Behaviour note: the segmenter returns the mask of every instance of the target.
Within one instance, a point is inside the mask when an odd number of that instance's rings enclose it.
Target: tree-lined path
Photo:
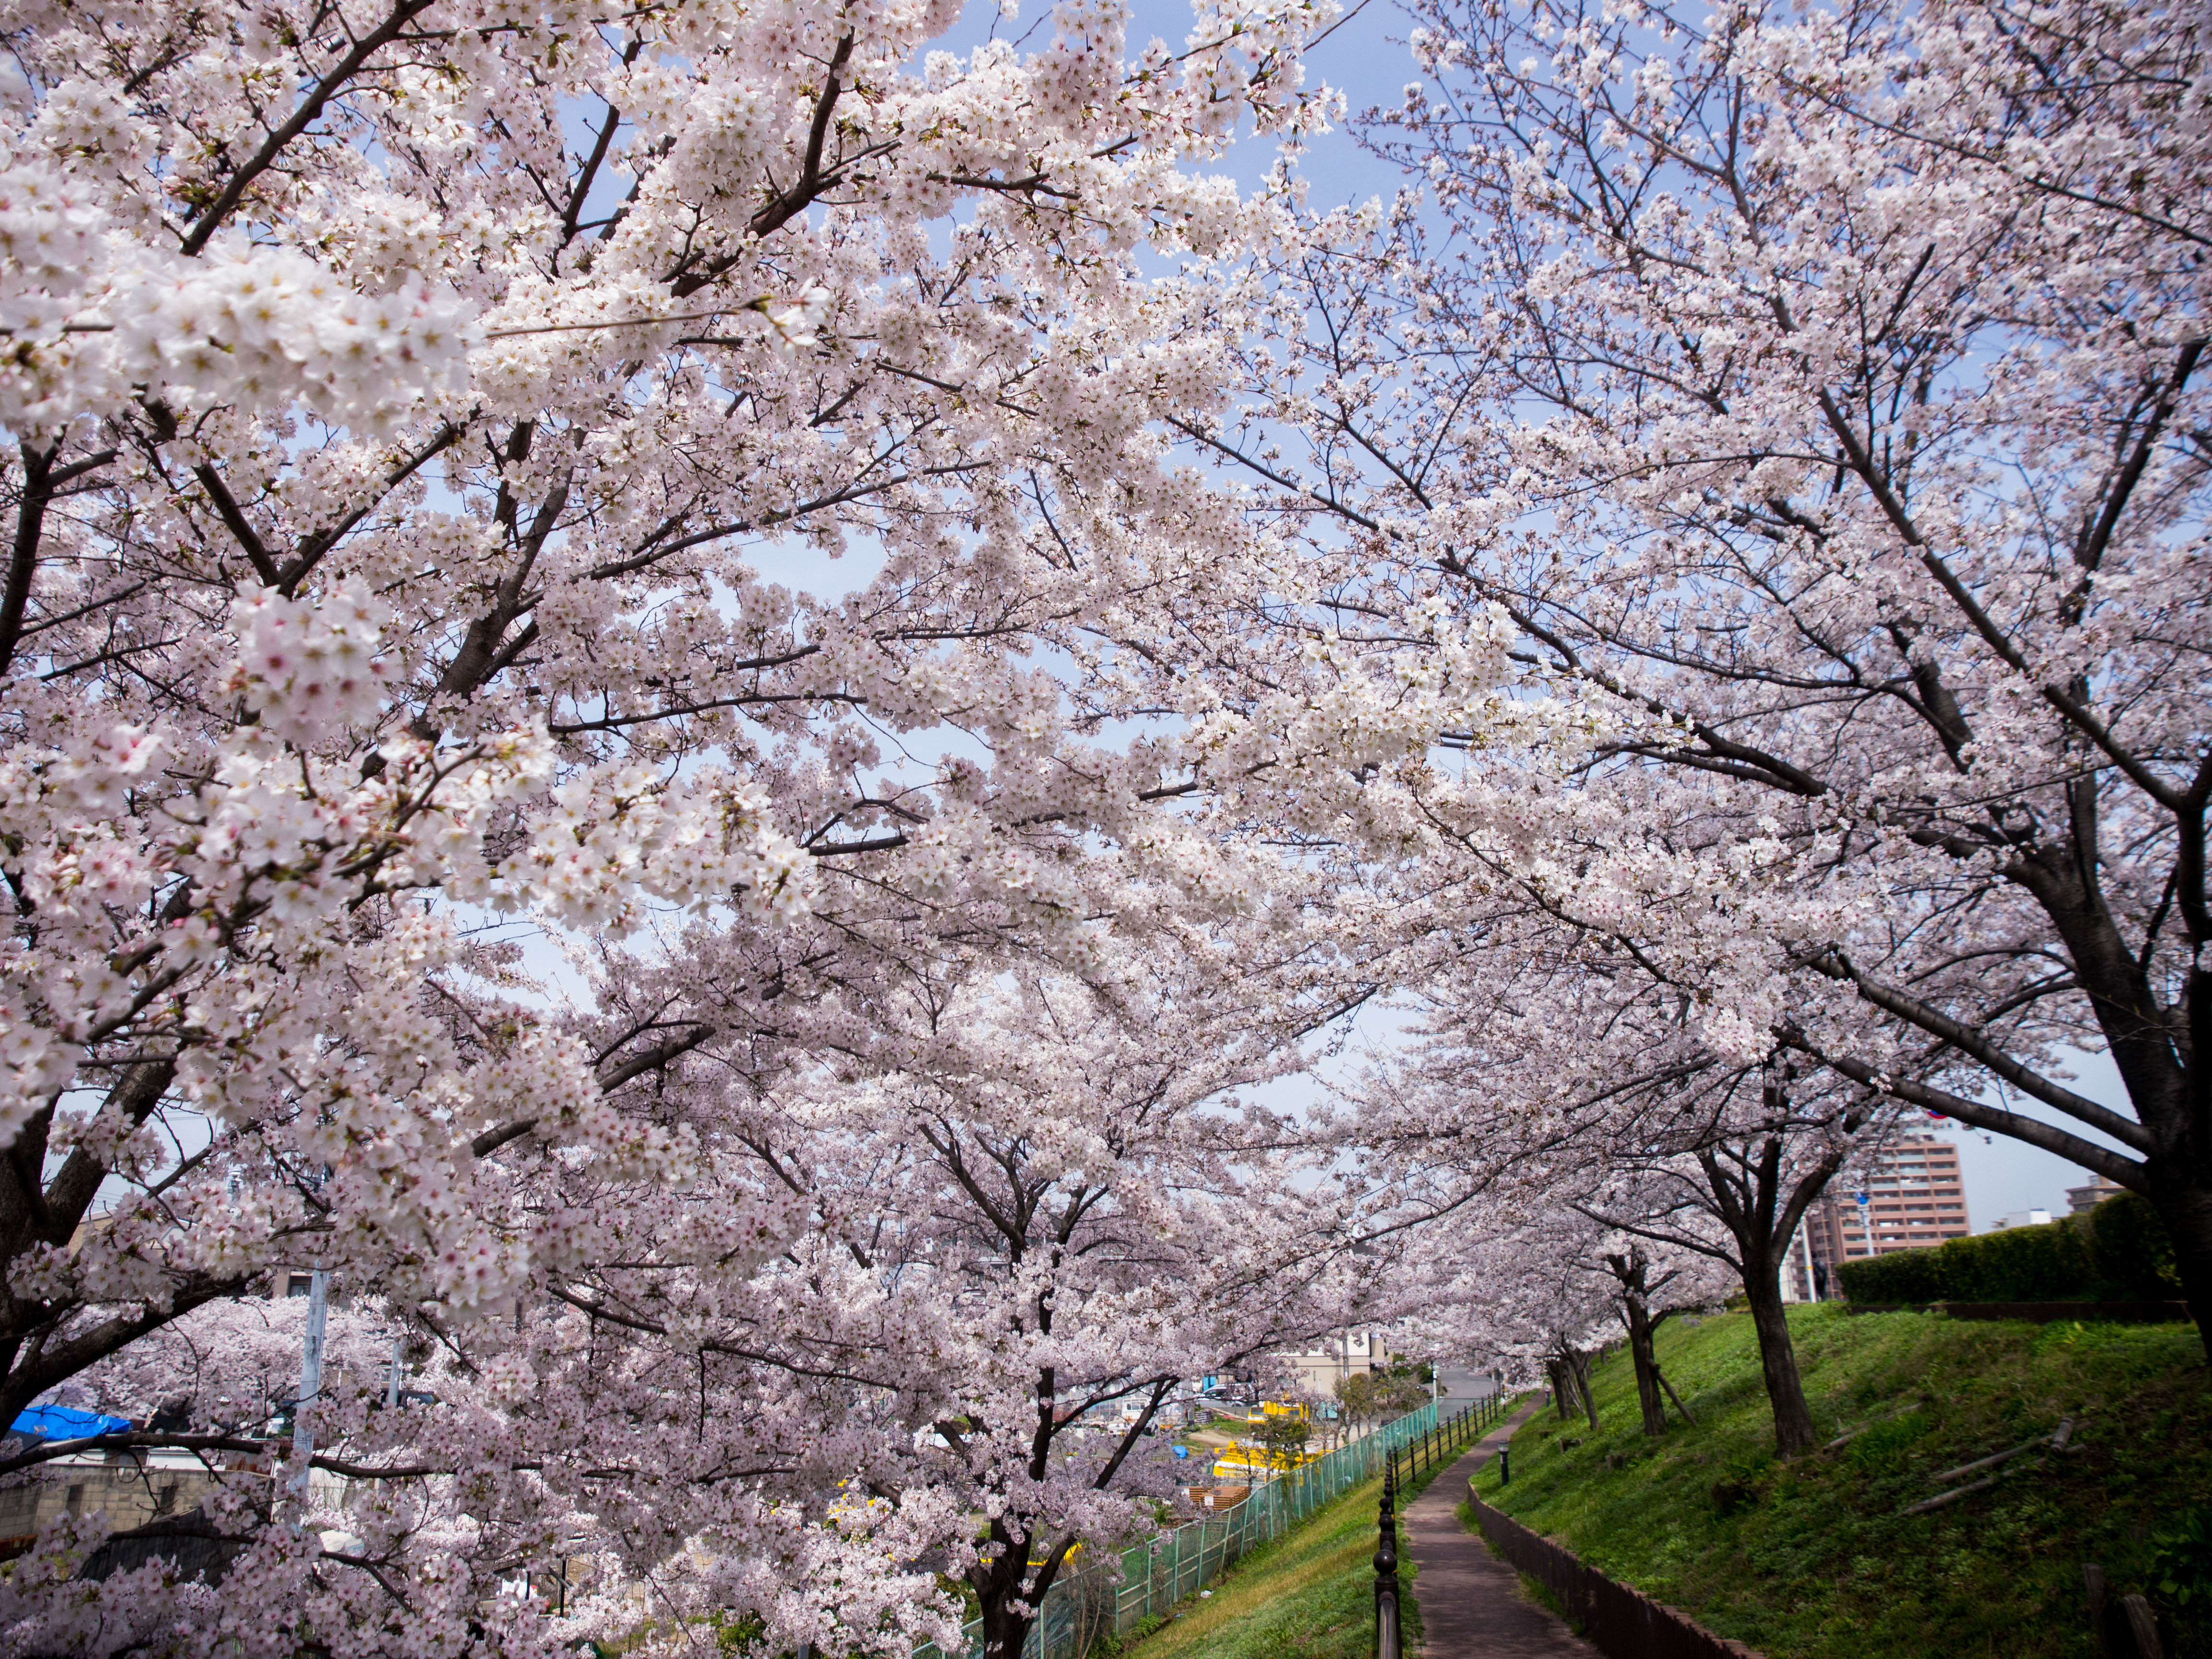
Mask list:
[[[1465,1529],[1455,1512],[1472,1477],[1540,1406],[1532,1401],[1475,1443],[1406,1510],[1402,1523],[1419,1571],[1414,1588],[1425,1636],[1424,1659],[1594,1659],[1596,1650],[1574,1635],[1558,1617],[1522,1594],[1515,1569],[1492,1555],[1480,1537]]]
[[[1158,1426],[1196,1377],[1410,1370],[1448,1357],[1583,1399],[1600,1352],[1626,1339],[1644,1432],[1671,1432],[1653,1328],[1741,1294],[1771,1423],[1744,1455],[1808,1457],[1833,1435],[1802,1384],[1780,1272],[1811,1206],[1878,1187],[1926,1133],[2000,1133],[2124,1188],[2112,1236],[2212,1333],[2212,9],[2091,0],[1589,4],[1582,0],[1065,0],[1018,26],[997,0],[0,0],[0,1501],[39,1481],[87,1497],[1,1530],[0,1655],[107,1659],[162,1652],[690,1659],[709,1627],[742,1652],[1017,1659],[1081,1565],[1158,1543],[1179,1466]],[[1452,1487],[1416,1510],[1433,1603],[1465,1601],[1486,1655],[1526,1612],[1450,1522]],[[155,1505],[179,1537],[222,1541],[221,1570],[97,1571]],[[89,1502],[123,1454],[208,1486],[173,1498]]]

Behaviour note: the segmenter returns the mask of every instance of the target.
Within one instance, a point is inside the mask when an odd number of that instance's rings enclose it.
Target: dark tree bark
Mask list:
[[[1559,1345],[1561,1370],[1571,1383],[1571,1394],[1577,1395],[1593,1431],[1600,1430],[1600,1420],[1589,1381],[1589,1367],[1593,1356],[1563,1339]],[[1570,1414],[1563,1410],[1562,1416]]]
[[[1654,1341],[1657,1327],[1667,1316],[1666,1310],[1653,1311],[1652,1295],[1675,1275],[1669,1273],[1653,1285],[1649,1257],[1640,1244],[1632,1244],[1626,1251],[1606,1254],[1602,1261],[1618,1283],[1644,1433],[1654,1437],[1665,1434],[1667,1422]]]
[[[1819,1439],[1802,1389],[1780,1291],[1780,1275],[1790,1242],[1809,1203],[1822,1191],[1843,1160],[1839,1151],[1822,1158],[1793,1183],[1786,1182],[1782,1166],[1783,1139],[1778,1133],[1742,1151],[1713,1148],[1698,1154],[1712,1200],[1710,1211],[1726,1226],[1736,1246],[1736,1260],[1759,1345],[1762,1376],[1771,1404],[1778,1456],[1793,1457],[1814,1449]],[[1782,1109],[1779,1088],[1767,1090],[1778,1120]]]
[[[1760,1089],[1764,1119],[1771,1127],[1746,1140],[1705,1137],[1705,1131],[1693,1128],[1683,1150],[1693,1155],[1700,1178],[1693,1179],[1677,1166],[1660,1165],[1684,1189],[1669,1210],[1701,1212],[1725,1229],[1726,1240],[1715,1239],[1702,1228],[1670,1224],[1667,1213],[1612,1215],[1593,1208],[1583,1212],[1609,1226],[1726,1262],[1736,1271],[1747,1295],[1760,1351],[1762,1375],[1773,1416],[1778,1455],[1793,1457],[1814,1449],[1819,1442],[1796,1364],[1780,1288],[1780,1277],[1790,1243],[1808,1208],[1826,1187],[1847,1156],[1846,1138],[1863,1126],[1871,1108],[1863,1103],[1846,1107],[1824,1127],[1841,1134],[1794,1172],[1784,1168],[1787,1138],[1823,1127],[1820,1121],[1792,1121],[1785,1088],[1796,1073],[1785,1066]],[[1653,1389],[1664,1386],[1653,1360]],[[1646,1428],[1652,1420],[1647,1401]]]
[[[1816,1449],[1819,1438],[1802,1385],[1776,1274],[1747,1274],[1746,1288],[1759,1347],[1762,1376],[1771,1407],[1778,1456],[1798,1456]]]
[[[2157,1194],[2150,1195],[2171,1239],[2184,1295],[2209,1360],[2212,1360],[2212,1167],[2199,1170],[2195,1180],[2175,1181],[2161,1203]],[[2212,1156],[2199,1152],[2200,1164],[2212,1166]],[[2205,1033],[2205,1042],[2212,1044],[2212,1032]],[[2212,1140],[2212,1131],[2199,1137]],[[2204,1114],[2200,1113],[2200,1129],[2203,1128]]]

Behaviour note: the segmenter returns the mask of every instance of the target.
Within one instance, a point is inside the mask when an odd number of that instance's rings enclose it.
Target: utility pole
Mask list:
[[[301,1467],[292,1485],[304,1504],[308,1492],[308,1461],[313,1450],[313,1437],[307,1410],[319,1397],[327,1307],[328,1273],[318,1267],[311,1273],[308,1308],[299,1388],[294,1411],[293,1452]]]
[[[396,1334],[392,1340],[392,1355],[386,1400],[386,1408],[396,1408],[399,1402],[402,1363],[403,1338]]]

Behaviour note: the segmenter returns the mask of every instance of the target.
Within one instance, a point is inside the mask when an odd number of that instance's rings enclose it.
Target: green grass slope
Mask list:
[[[2212,1506],[2212,1382],[2193,1327],[1965,1322],[1921,1314],[1846,1315],[1832,1305],[1792,1309],[1791,1328],[1815,1420],[1829,1437],[1860,1430],[1844,1446],[1783,1465],[1771,1457],[1771,1425],[1749,1318],[1737,1314],[1662,1329],[1660,1358],[1699,1422],[1654,1440],[1641,1434],[1628,1356],[1616,1353],[1594,1371],[1602,1431],[1545,1410],[1515,1437],[1512,1484],[1500,1491],[1493,1466],[1480,1478],[1480,1495],[1538,1532],[1565,1541],[1585,1561],[1778,1659],[2091,1659],[2098,1647],[2087,1615],[2081,1564],[2100,1562],[2116,1589],[2175,1601],[2157,1579],[2207,1572],[2204,1553],[2173,1541],[2190,1510]],[[2076,1419],[2068,1454],[2016,1458],[1996,1486],[1925,1516],[1899,1512],[1939,1490],[1930,1477],[2050,1432],[2068,1415]],[[2181,1654],[2212,1655],[2203,1611],[2212,1582],[2201,1579],[2193,1606],[2174,1621]]]
[[[1210,1598],[1187,1597],[1173,1620],[1134,1644],[1134,1659],[1371,1659],[1374,1640],[1373,1565],[1381,1487],[1379,1478],[1352,1490],[1290,1533],[1255,1549],[1214,1583]],[[1417,1574],[1401,1527],[1398,1541],[1404,1646],[1408,1653],[1419,1652],[1423,1632],[1413,1593]],[[1407,1504],[1442,1471],[1440,1468],[1401,1493]]]

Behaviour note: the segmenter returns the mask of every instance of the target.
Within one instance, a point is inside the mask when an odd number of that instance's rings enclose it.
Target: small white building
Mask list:
[[[1992,1231],[2014,1228],[2048,1224],[2052,1219],[2051,1212],[2044,1208],[2031,1208],[2011,1212],[1996,1220],[1991,1226]]]

